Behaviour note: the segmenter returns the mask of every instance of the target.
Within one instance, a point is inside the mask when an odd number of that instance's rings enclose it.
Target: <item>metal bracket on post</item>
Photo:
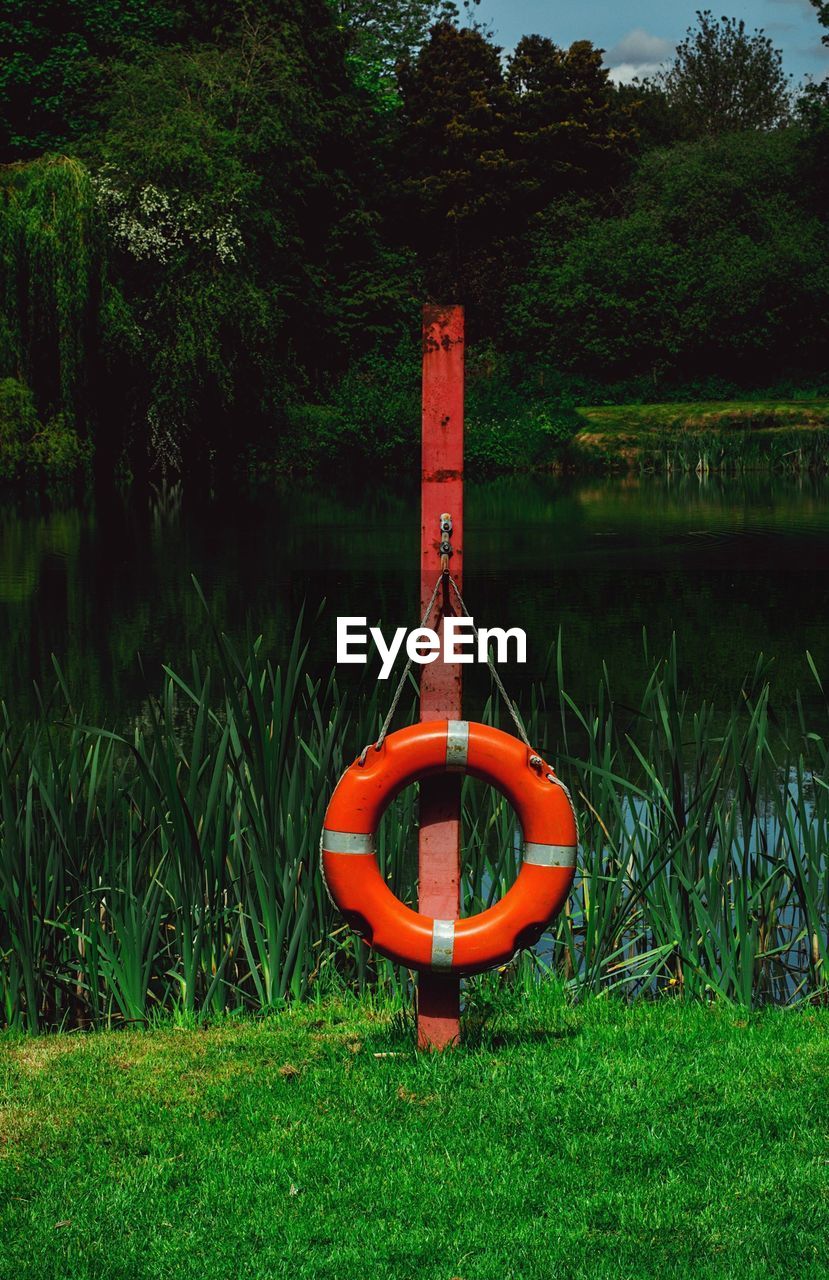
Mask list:
[[[441,571],[446,574],[449,569],[449,560],[453,553],[451,541],[451,536],[453,528],[452,519],[450,513],[442,513],[440,516],[440,526],[441,540],[439,546],[439,552],[441,559]]]

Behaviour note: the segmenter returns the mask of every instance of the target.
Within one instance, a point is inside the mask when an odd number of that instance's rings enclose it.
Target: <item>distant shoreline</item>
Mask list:
[[[718,472],[723,471],[780,469],[789,471],[829,469],[829,397],[804,400],[768,401],[714,401],[621,405],[596,405],[579,407],[576,412],[583,425],[550,462],[555,470],[580,471],[640,469]]]

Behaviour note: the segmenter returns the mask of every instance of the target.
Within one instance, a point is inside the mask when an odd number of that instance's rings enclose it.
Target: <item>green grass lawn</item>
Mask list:
[[[799,401],[711,401],[680,403],[586,406],[576,411],[583,424],[571,442],[577,453],[583,454],[586,460],[595,455],[610,455],[629,462],[653,447],[662,447],[672,439],[699,437],[701,444],[708,439],[716,446],[767,452],[775,440],[786,437],[788,448],[829,430],[829,399],[810,399]]]
[[[301,1008],[258,1022],[37,1038],[0,1036],[0,1273],[3,1279],[320,1277],[353,1280],[485,1280],[626,1277],[826,1277],[829,1273],[829,1011],[770,1011],[759,1016],[674,1002],[628,1008],[598,1000],[573,1010],[554,995],[519,997],[461,1049],[441,1056],[417,1055],[401,1016],[348,1004]]]
[[[815,399],[793,401],[709,401],[674,403],[586,406],[577,410],[585,431],[611,436],[661,433],[670,429],[701,430],[709,429],[802,430],[829,430],[829,399]]]

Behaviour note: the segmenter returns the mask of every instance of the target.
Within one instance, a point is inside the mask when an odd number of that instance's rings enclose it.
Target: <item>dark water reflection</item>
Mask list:
[[[174,487],[148,496],[134,493],[84,507],[9,506],[0,509],[0,695],[21,712],[34,706],[32,683],[52,684],[51,653],[56,654],[72,688],[91,714],[111,720],[130,713],[160,680],[162,662],[184,668],[191,650],[210,655],[208,627],[189,575],[199,578],[219,626],[238,639],[260,634],[273,657],[284,656],[303,600],[313,614],[324,597],[328,605],[312,636],[311,666],[322,674],[333,664],[335,615],[363,613],[387,629],[417,621],[418,490],[374,483],[292,485],[252,496],[215,498]],[[643,679],[642,628],[647,627],[652,650],[660,653],[677,631],[682,681],[694,696],[730,700],[759,650],[775,657],[777,697],[786,700],[812,683],[804,657],[808,648],[829,677],[829,481],[765,476],[736,478],[506,478],[467,486],[466,570],[468,603],[480,621],[526,628],[529,664],[508,673],[518,682],[541,677],[559,625],[563,628],[568,686],[578,700],[590,697],[605,658],[619,697],[634,702]],[[484,685],[480,675],[469,683],[473,716]]]

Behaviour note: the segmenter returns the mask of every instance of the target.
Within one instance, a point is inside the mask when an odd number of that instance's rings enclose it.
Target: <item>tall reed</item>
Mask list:
[[[348,932],[326,895],[317,862],[326,801],[343,768],[376,735],[382,712],[376,685],[343,691],[334,673],[325,681],[309,677],[301,621],[287,662],[275,668],[255,643],[243,655],[217,635],[215,670],[195,658],[187,675],[167,670],[159,699],[150,699],[129,735],[87,726],[59,672],[51,702],[23,726],[0,711],[0,1021],[30,1029],[142,1022],[158,1011],[178,1009],[207,1016],[229,1009],[267,1010],[320,989],[405,989],[412,975],[370,952]],[[531,735],[572,789],[581,829],[579,870],[569,906],[533,954],[519,961],[526,974],[555,975],[576,995],[612,991],[640,997],[665,991],[745,1005],[827,999],[829,740],[807,715],[802,698],[785,715],[777,707],[762,659],[729,708],[691,707],[678,685],[676,649],[648,666],[638,706],[619,705],[606,669],[591,706],[579,708],[567,692],[560,638],[547,679],[533,690],[524,711]],[[465,913],[484,908],[509,886],[520,858],[520,834],[504,797],[466,779],[463,791]],[[416,900],[416,787],[398,796],[383,821],[377,854],[384,872],[404,900]],[[482,715],[497,724],[499,708],[490,701]],[[416,714],[414,689],[400,724]]]

